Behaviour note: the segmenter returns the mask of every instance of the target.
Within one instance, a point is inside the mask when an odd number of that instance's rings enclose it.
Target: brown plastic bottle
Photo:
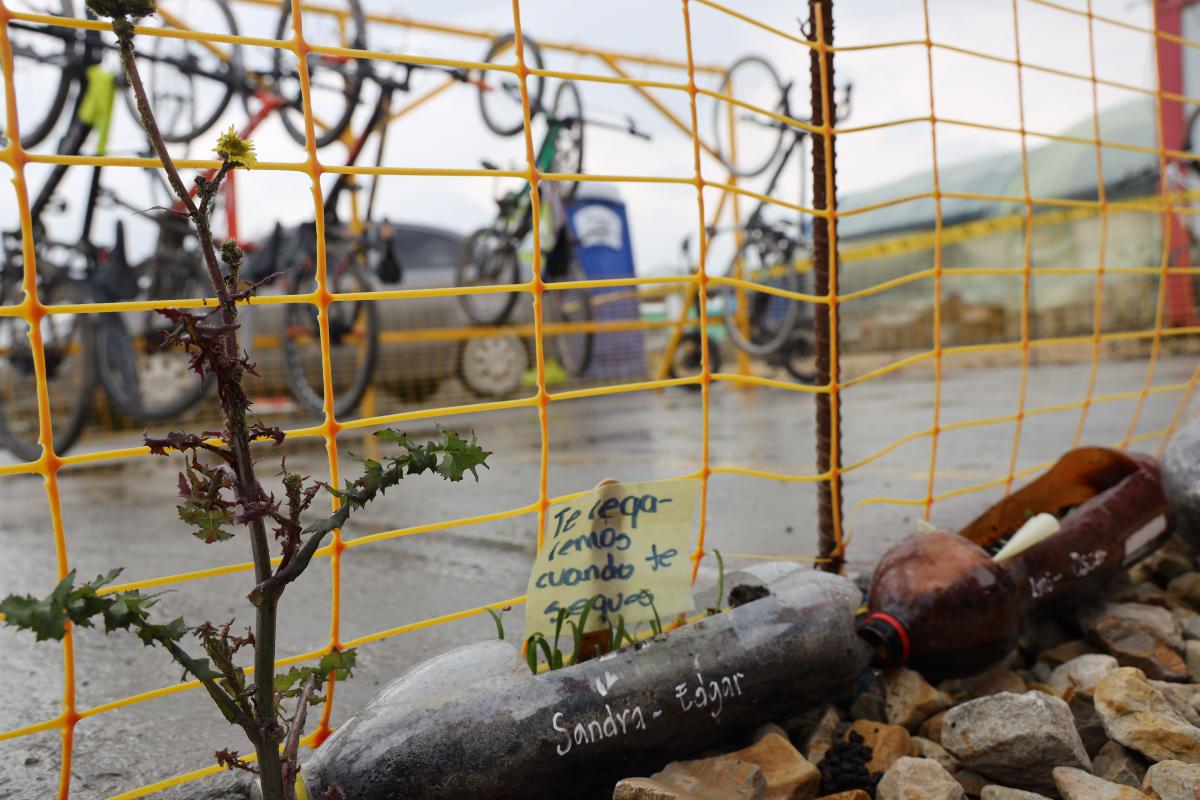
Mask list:
[[[1104,448],[1083,448],[1069,452],[1044,475],[996,505],[956,535],[941,531],[914,535],[897,544],[882,559],[874,572],[866,615],[858,631],[874,648],[876,666],[907,665],[932,678],[957,677],[978,672],[1002,660],[1013,648],[1031,613],[1052,604],[1084,598],[1124,568],[1160,546],[1168,532],[1159,466],[1152,458]],[[997,563],[987,550],[1017,530],[1030,516],[1044,511],[1061,518],[1061,530],[1012,557]]]

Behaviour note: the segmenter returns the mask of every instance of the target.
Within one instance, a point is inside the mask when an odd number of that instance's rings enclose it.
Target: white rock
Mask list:
[[[885,693],[885,705],[886,721],[890,724],[899,725],[913,731],[928,717],[953,705],[953,700],[950,696],[928,684],[919,673],[909,669],[901,668],[885,671],[882,676]]]
[[[966,795],[961,785],[939,764],[931,759],[902,757],[890,767],[876,789],[876,800],[909,800],[914,797],[923,800],[966,800]]]
[[[1185,644],[1185,658],[1190,678],[1193,683],[1200,683],[1200,640],[1188,640]]]
[[[1200,727],[1200,715],[1194,707],[1194,702],[1200,689],[1200,685],[1161,681],[1149,680],[1150,685],[1159,691],[1178,713],[1192,725]]]
[[[1185,608],[1180,607],[1171,609],[1171,614],[1179,624],[1183,637],[1187,640],[1200,640],[1200,614]]]
[[[1162,693],[1148,682],[1143,671],[1126,667],[1114,671],[1101,680],[1094,692],[1094,706],[1110,739],[1139,752],[1154,761],[1173,759],[1193,763],[1200,763],[1200,728],[1192,725],[1176,711]]]
[[[1151,792],[1160,800],[1197,800],[1200,796],[1200,765],[1188,764],[1173,760],[1165,760],[1151,766],[1145,776],[1142,787],[1146,792]]]
[[[961,769],[962,765],[948,752],[939,744],[923,737],[913,736],[912,742],[916,750],[916,755],[921,758],[930,759],[935,761],[952,774]]]
[[[1050,800],[1043,795],[1023,790],[1010,788],[994,785],[990,785],[983,788],[980,796],[980,800]]]
[[[1078,769],[1066,767],[1054,768],[1053,774],[1059,792],[1064,800],[1152,800],[1149,796],[1137,789],[1103,780]]]
[[[964,703],[947,711],[943,723],[941,744],[968,768],[991,780],[1006,786],[1053,793],[1055,789],[1052,771],[1056,766],[1073,765],[1091,771],[1091,762],[1078,733],[1069,706],[1062,699],[1031,690],[1024,694],[1000,693]]]
[[[1091,693],[1100,679],[1119,666],[1117,660],[1110,655],[1098,654],[1089,654],[1077,657],[1055,668],[1047,681],[1048,686],[1060,695],[1065,694],[1069,689]]]

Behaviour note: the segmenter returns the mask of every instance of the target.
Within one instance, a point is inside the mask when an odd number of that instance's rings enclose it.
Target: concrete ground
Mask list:
[[[534,552],[535,517],[526,515],[349,548],[342,556],[340,638],[345,640],[524,593]],[[85,578],[116,565],[126,568],[122,580],[138,580],[242,561],[249,556],[243,539],[204,547],[179,524],[174,508],[176,460],[142,458],[62,472],[61,488],[69,561]],[[557,402],[550,407],[550,494],[588,488],[605,477],[640,481],[691,473],[700,467],[702,416],[698,393],[678,389]],[[71,797],[103,798],[210,763],[217,748],[250,749],[197,691],[157,698],[83,720],[76,726]],[[454,430],[474,429],[494,455],[478,486],[414,478],[362,513],[345,533],[347,537],[525,506],[537,499],[540,435],[535,411],[521,409],[443,419]],[[788,474],[814,473],[813,397],[780,389],[743,390],[714,386],[710,417],[710,456],[713,466],[747,467]],[[934,494],[1001,478],[1008,471],[1014,436],[1012,421],[954,429],[954,423],[1015,414],[1020,384],[1018,368],[949,372],[942,384],[941,423]],[[730,554],[809,556],[816,552],[815,485],[718,473],[710,480],[708,544]],[[921,506],[863,503],[871,498],[923,499],[929,486],[930,438],[918,437],[846,476],[845,501],[851,568],[865,570],[890,544],[915,530]],[[844,393],[844,463],[853,464],[905,436],[931,428],[935,385],[930,378],[903,373],[853,386]],[[55,554],[45,494],[37,478],[0,477],[0,591],[46,593],[54,584]],[[179,671],[161,651],[144,650],[132,637],[81,630],[75,640],[77,707],[82,710],[179,681]],[[63,691],[62,647],[0,628],[0,732],[58,715]],[[355,678],[337,689],[333,720],[337,724],[407,666],[453,646],[496,635],[488,616],[476,616],[363,645]],[[280,654],[324,648],[330,637],[331,577],[328,561],[321,561],[283,599]],[[60,766],[59,734],[52,731],[0,743],[0,798],[52,797]],[[244,572],[177,584],[160,601],[165,614],[246,624],[249,575]],[[1075,409],[1027,416],[1017,456],[1018,470],[1054,459],[1070,446],[1081,414]],[[1079,402],[1087,389],[1088,364],[1035,366],[1029,371],[1027,410]],[[1122,398],[1090,409],[1082,441],[1108,445],[1122,440],[1138,401]],[[1095,393],[1102,396],[1139,390],[1147,372],[1144,360],[1102,363]],[[1002,491],[994,488],[934,504],[932,520],[953,530],[967,521]],[[1179,405],[1179,391],[1150,395],[1134,432],[1140,435],[1166,427]],[[286,446],[289,467],[327,478],[324,450],[297,441]],[[1152,385],[1185,384],[1196,365],[1195,358],[1172,356],[1160,361]],[[170,797],[224,796],[223,781],[211,779],[158,795]],[[507,616],[510,639],[520,636],[520,607]],[[262,475],[272,474],[279,454],[264,450]],[[346,440],[343,451],[362,452],[362,439]],[[406,426],[411,434],[433,428],[424,422]],[[343,473],[354,474],[354,464],[344,457]],[[1152,451],[1157,439],[1134,445]]]

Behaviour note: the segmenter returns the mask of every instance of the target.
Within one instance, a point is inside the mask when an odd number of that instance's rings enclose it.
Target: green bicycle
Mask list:
[[[458,287],[479,287],[515,284],[521,281],[520,247],[535,225],[530,184],[525,185],[498,198],[499,211],[492,224],[471,234],[463,244],[456,267],[455,282]],[[592,333],[582,329],[593,319],[590,291],[583,288],[552,289],[545,293],[543,319],[554,331],[552,338],[554,354],[568,373],[576,377],[588,369],[592,350]],[[534,163],[540,172],[580,174],[583,154],[583,122],[580,95],[574,83],[564,82],[557,89],[551,109],[545,113],[548,127]],[[585,276],[574,255],[565,208],[577,192],[577,181],[544,181],[538,188],[541,201],[549,210],[554,240],[543,254],[542,278],[547,284],[583,280]],[[471,293],[457,297],[467,315],[478,325],[496,326],[506,323],[511,316],[520,292],[514,291]]]
[[[593,347],[591,290],[577,287],[556,288],[554,284],[570,284],[587,278],[578,261],[566,211],[578,190],[579,180],[546,180],[536,188],[543,208],[549,215],[549,225],[542,228],[542,280],[549,286],[544,296],[543,322],[547,325],[551,351],[569,375],[577,377],[588,369]],[[474,323],[486,326],[504,325],[510,318],[520,293],[515,284],[521,282],[520,248],[538,222],[533,214],[532,188],[527,181],[523,186],[498,198],[498,213],[491,224],[474,232],[463,242],[456,268],[455,285],[462,288],[513,287],[507,291],[477,291],[457,296],[462,308]],[[646,140],[651,137],[637,129],[631,118],[623,124],[584,119],[580,94],[574,82],[559,84],[549,109],[534,104],[531,117],[542,114],[548,125],[534,161],[539,173],[582,174],[585,124],[612,128]],[[511,82],[487,93],[488,101],[496,105],[501,98],[497,95],[508,94],[510,105],[520,104],[519,87]],[[488,126],[514,135],[524,126]],[[495,170],[495,165],[485,162],[484,167]]]

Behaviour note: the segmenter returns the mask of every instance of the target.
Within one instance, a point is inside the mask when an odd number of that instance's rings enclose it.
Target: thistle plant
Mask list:
[[[255,582],[247,595],[256,616],[253,629],[235,632],[233,622],[190,625],[181,618],[152,622],[151,612],[162,598],[135,590],[104,593],[121,572],[118,568],[80,585],[72,571],[44,598],[11,595],[0,601],[0,610],[7,625],[34,632],[37,640],[62,639],[71,625],[133,631],[145,646],[161,646],[189,677],[199,681],[227,721],[240,727],[256,753],[256,764],[229,749],[214,754],[221,765],[258,774],[264,800],[294,800],[298,749],[308,706],[322,702],[327,682],[349,678],[356,662],[354,650],[332,650],[315,664],[275,673],[278,606],[286,588],[304,572],[330,533],[343,526],[352,514],[408,476],[429,472],[449,481],[461,481],[468,471],[476,478],[490,453],[454,433],[439,429],[437,437],[422,444],[399,432],[385,429],[374,436],[397,447],[397,453],[379,460],[363,459],[363,475],[339,488],[313,481],[283,464],[278,474],[279,493],[268,492],[259,480],[251,450],[254,442],[281,446],[286,435],[279,428],[263,425],[253,414],[243,380],[258,373],[239,342],[238,303],[251,297],[259,286],[238,277],[245,253],[234,239],[214,246],[209,217],[217,192],[230,170],[255,164],[254,146],[230,129],[221,135],[215,150],[222,163],[212,178],[196,177],[195,198],[189,193],[162,139],[140,77],[134,51],[134,19],[154,13],[153,0],[88,0],[89,9],[111,19],[123,65],[136,101],[139,117],[168,181],[194,227],[202,257],[216,297],[216,308],[195,313],[176,309],[158,311],[172,324],[163,345],[186,348],[198,380],[214,377],[223,429],[198,433],[175,432],[143,439],[152,455],[180,457],[178,515],[196,537],[208,545],[229,541],[241,530],[249,536]],[[322,489],[334,498],[334,513],[305,524]],[[253,671],[240,665],[238,655],[252,650]],[[273,566],[272,540],[280,562]]]

